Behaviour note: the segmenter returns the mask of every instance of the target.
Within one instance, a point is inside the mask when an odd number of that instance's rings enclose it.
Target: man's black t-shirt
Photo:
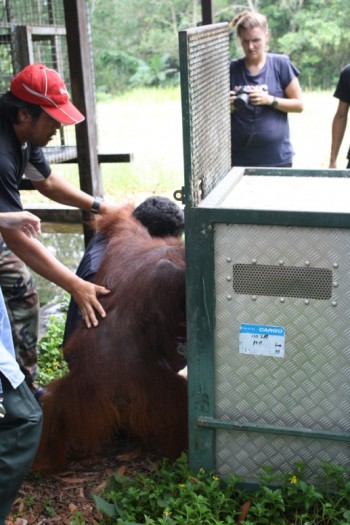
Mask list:
[[[28,178],[32,180],[41,180],[48,177],[51,172],[51,168],[45,158],[41,148],[33,146],[29,143],[21,145],[14,131],[12,124],[5,119],[0,119],[0,212],[13,211],[20,211],[23,209],[20,197],[19,186],[21,179],[25,173]]]
[[[334,97],[346,103],[350,104],[350,63],[342,69],[335,92],[334,93]]]
[[[350,64],[347,64],[341,71],[337,86],[333,96],[341,101],[345,103],[350,104]],[[350,169],[350,147],[347,156],[348,161],[347,169]]]

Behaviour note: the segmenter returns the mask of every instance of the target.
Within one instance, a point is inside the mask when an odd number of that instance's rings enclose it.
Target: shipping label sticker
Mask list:
[[[241,323],[240,325],[239,342],[239,354],[247,354],[263,356],[284,357],[285,347],[285,331],[283,327],[279,326],[257,325]]]

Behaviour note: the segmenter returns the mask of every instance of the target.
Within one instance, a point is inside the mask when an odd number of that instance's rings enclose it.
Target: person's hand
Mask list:
[[[335,169],[337,168],[336,161],[330,161],[329,165],[329,169]]]
[[[72,292],[72,296],[79,307],[82,316],[88,328],[99,325],[96,315],[96,311],[103,318],[107,315],[97,297],[100,295],[105,295],[111,292],[103,286],[100,286],[84,280],[77,277],[76,283]]]
[[[33,214],[27,211],[21,211],[17,212],[0,212],[0,227],[8,229],[12,229],[19,230],[26,234],[29,237],[36,237],[41,234],[41,222],[39,218]]]
[[[235,111],[234,100],[235,102],[236,96],[234,91],[230,91],[229,93],[230,103],[230,109],[231,113]]]
[[[260,89],[254,89],[254,87],[251,87],[249,95],[249,102],[253,105],[271,105],[273,97],[266,91]]]

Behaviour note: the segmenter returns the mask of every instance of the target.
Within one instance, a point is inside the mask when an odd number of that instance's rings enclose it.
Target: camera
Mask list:
[[[235,94],[236,98],[234,100],[233,105],[236,110],[238,110],[246,107],[249,102],[249,98],[251,91],[251,87],[253,87],[253,86],[241,86],[237,91]],[[254,90],[255,89],[258,89],[262,91],[268,91],[268,89],[267,85],[262,85],[260,86],[254,86]]]
[[[241,109],[246,107],[249,102],[249,92],[245,88],[241,88],[238,92],[235,93],[236,97],[233,103],[233,105],[236,110]]]

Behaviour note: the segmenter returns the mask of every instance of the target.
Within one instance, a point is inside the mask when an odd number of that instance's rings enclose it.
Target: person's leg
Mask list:
[[[42,410],[30,391],[25,381],[16,389],[12,388],[8,381],[0,374],[3,390],[3,404],[6,411],[5,417],[0,418],[0,525],[2,525],[16,498],[21,485],[31,466],[39,444],[42,425]]]
[[[2,289],[8,314],[10,320],[17,362],[18,362],[26,378],[27,383],[33,391],[34,389],[33,384],[36,378],[37,370],[37,347],[40,305],[34,279],[27,267],[14,253],[10,251],[0,238],[0,285]]]

